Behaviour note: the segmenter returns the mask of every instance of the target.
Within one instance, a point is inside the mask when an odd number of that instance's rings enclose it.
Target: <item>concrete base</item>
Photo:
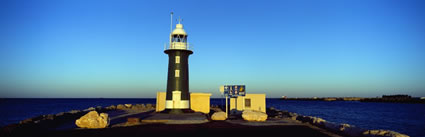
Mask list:
[[[190,109],[166,109],[158,113],[163,113],[174,114],[179,114],[188,113],[192,113],[196,112]]]
[[[198,124],[205,123],[209,121],[206,116],[202,113],[186,113],[176,114],[158,113],[154,113],[153,115],[142,120],[141,119],[142,123],[155,123],[174,124]]]

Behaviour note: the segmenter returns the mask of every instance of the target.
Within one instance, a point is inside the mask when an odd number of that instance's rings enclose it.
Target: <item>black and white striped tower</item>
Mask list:
[[[179,113],[185,110],[190,110],[190,105],[189,80],[188,59],[189,55],[193,53],[193,52],[189,47],[187,40],[187,34],[184,29],[180,19],[175,28],[170,35],[170,44],[165,47],[165,53],[169,55],[168,75],[167,86],[165,110],[166,112],[175,113]]]

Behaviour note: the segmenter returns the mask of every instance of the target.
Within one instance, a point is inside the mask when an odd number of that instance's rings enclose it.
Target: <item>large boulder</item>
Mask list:
[[[152,104],[146,104],[146,108],[149,109],[155,109],[155,106]]]
[[[298,116],[298,114],[296,113],[289,112],[288,115],[289,118],[293,120],[296,120]]]
[[[323,119],[318,117],[312,117],[312,124],[318,126],[323,126],[326,121],[326,120]]]
[[[266,120],[268,116],[267,114],[262,112],[249,110],[245,110],[244,112],[243,110],[242,117],[243,119],[249,121],[266,121]]]
[[[336,132],[339,132],[340,130],[340,128],[338,124],[331,122],[323,122],[323,126],[328,130]]]
[[[120,104],[116,106],[116,109],[118,109],[122,110],[127,108],[127,107],[121,104]]]
[[[364,131],[363,129],[356,127],[352,125],[346,124],[340,124],[339,129],[341,132],[349,136],[362,136],[362,134]]]
[[[226,120],[227,119],[226,114],[225,112],[217,112],[213,113],[213,115],[211,117],[212,120]]]
[[[79,120],[78,118],[75,123],[78,127],[83,128],[104,128],[108,126],[109,125],[109,121],[108,114],[106,113],[102,113],[99,115],[97,111],[91,111],[86,114],[87,115],[82,116]]]
[[[132,105],[131,109],[134,110],[142,110],[140,111],[145,110],[146,110],[146,106],[143,104],[134,104],[136,105]]]
[[[308,116],[299,116],[295,119],[301,122],[308,123],[312,123],[313,121],[312,117]]]
[[[383,137],[381,136],[388,137],[410,137],[407,135],[396,132],[388,130],[368,130],[363,132],[363,135],[369,137]]]
[[[114,105],[112,105],[107,107],[104,109],[111,110],[115,110],[116,108],[116,106]]]
[[[131,108],[132,106],[132,104],[125,104],[123,105],[127,108]]]

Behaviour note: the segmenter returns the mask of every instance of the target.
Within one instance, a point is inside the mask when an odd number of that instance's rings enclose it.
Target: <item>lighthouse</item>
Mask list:
[[[166,95],[165,108],[165,112],[174,113],[178,113],[185,112],[185,110],[190,110],[190,104],[189,81],[189,74],[188,61],[189,55],[193,54],[193,52],[190,48],[187,39],[188,36],[184,29],[180,18],[174,29],[173,30],[171,25],[170,41],[169,45],[166,45],[165,48],[164,53],[168,55],[169,59],[168,68],[168,73]],[[170,18],[172,19],[172,13]],[[172,26],[172,20],[171,24]]]

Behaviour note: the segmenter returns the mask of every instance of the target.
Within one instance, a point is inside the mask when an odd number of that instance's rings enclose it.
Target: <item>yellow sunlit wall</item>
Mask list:
[[[209,93],[191,93],[190,96],[190,108],[194,111],[199,112],[206,113],[206,114],[210,112],[210,98],[211,94]]]
[[[230,110],[234,110],[236,105],[237,105],[236,110],[240,111],[247,110],[252,110],[257,111],[266,112],[266,95],[264,94],[246,94],[246,97],[240,96],[238,98],[234,98],[230,98]],[[238,101],[236,102],[235,103],[235,99]],[[250,102],[246,102],[249,101],[250,99]]]
[[[164,110],[165,109],[166,93],[167,92],[157,92],[156,105],[156,112],[159,112]]]

